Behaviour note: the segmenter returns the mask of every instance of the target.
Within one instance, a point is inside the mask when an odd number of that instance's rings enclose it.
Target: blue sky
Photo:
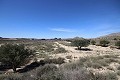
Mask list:
[[[118,32],[120,32],[120,0],[0,0],[0,36],[3,37],[9,37],[13,38],[15,37],[38,38],[52,38],[56,37],[67,38],[75,37],[77,36],[87,38],[92,38],[97,37],[111,33]]]

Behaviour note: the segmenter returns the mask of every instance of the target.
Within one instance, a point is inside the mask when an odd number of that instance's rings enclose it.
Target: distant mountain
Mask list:
[[[104,36],[100,36],[100,37],[94,39],[100,40],[101,39],[105,39],[110,41],[113,40],[120,40],[120,32],[116,32],[118,33],[112,33]]]
[[[120,32],[116,33],[112,33],[106,36],[120,36]]]

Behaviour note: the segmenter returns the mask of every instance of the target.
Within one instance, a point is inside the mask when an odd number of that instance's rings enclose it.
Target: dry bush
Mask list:
[[[72,70],[67,69],[63,69],[62,71],[63,77],[62,76],[63,80],[90,80],[91,79],[91,75],[89,73],[86,69],[80,68],[78,69],[76,68]]]
[[[45,63],[47,63],[52,64],[50,63],[57,64],[62,64],[66,62],[64,61],[65,59],[60,57],[56,59],[50,59],[48,58],[44,59]]]
[[[55,54],[62,53],[66,53],[68,51],[64,49],[65,48],[59,47],[54,51]]]
[[[72,56],[70,55],[65,57],[68,59],[72,59]]]
[[[120,69],[118,72],[117,70],[117,75],[119,75],[120,77]]]
[[[96,73],[93,78],[93,80],[118,80],[117,75],[115,73],[111,73],[110,72],[106,73]]]
[[[120,70],[120,66],[119,65],[117,69]]]
[[[91,57],[79,58],[81,59],[75,62],[63,64],[58,67],[57,68],[55,64],[57,63],[57,64],[62,62],[64,60],[61,58],[55,59],[51,59],[45,60],[49,63],[55,63],[53,64],[47,64],[43,66],[40,66],[37,68],[25,73],[17,74],[18,73],[7,75],[9,76],[5,75],[0,75],[0,80],[6,80],[4,79],[11,80],[118,80],[117,75],[120,75],[119,66],[118,69],[117,73],[110,72],[102,73],[94,73],[91,71],[89,71],[85,68],[87,67],[98,68],[96,69],[101,68],[102,68],[103,65],[113,62],[116,62],[113,60],[111,60],[111,58],[114,59],[111,57],[115,57],[113,56],[109,56],[105,57],[103,56],[100,56],[96,57]]]
[[[0,76],[0,80],[22,80],[22,75],[17,73],[11,73],[9,74],[1,74]]]

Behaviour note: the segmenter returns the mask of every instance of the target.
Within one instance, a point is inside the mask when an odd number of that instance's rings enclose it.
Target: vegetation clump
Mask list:
[[[120,48],[120,41],[118,41],[115,43],[115,47],[116,45],[119,50]]]
[[[81,47],[87,47],[90,43],[90,41],[85,39],[80,39],[82,40],[76,40],[72,41],[71,45],[72,43],[72,45],[77,47],[79,51],[80,49],[81,51]]]
[[[100,44],[102,47],[107,47],[110,42],[106,40],[102,40],[101,39]]]
[[[66,53],[68,51],[64,49],[65,48],[59,47],[54,51],[55,54],[62,53]]]
[[[48,58],[44,59],[44,62],[49,64],[53,63],[54,64],[62,64],[66,62],[64,61],[65,59],[60,57],[55,59],[50,59]]]
[[[95,45],[96,43],[93,39],[91,42],[92,45]]]
[[[12,68],[14,72],[16,72],[16,68],[28,61],[33,54],[33,51],[29,49],[26,49],[24,45],[10,44],[4,44],[6,45],[2,45],[0,48],[0,62],[4,63],[2,64],[7,64],[11,65]]]

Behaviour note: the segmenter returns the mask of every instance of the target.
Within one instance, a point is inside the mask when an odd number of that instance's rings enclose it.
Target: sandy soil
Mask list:
[[[120,50],[116,49],[112,49],[109,47],[104,47],[92,45],[90,45],[87,47],[85,48],[88,48],[92,50],[93,51],[84,51],[80,50],[82,51],[78,50],[75,50],[76,47],[68,46],[66,46],[57,42],[54,42],[61,47],[65,48],[65,50],[69,51],[66,53],[53,54],[52,56],[56,58],[61,57],[65,58],[67,56],[72,56],[72,60],[74,61],[79,59],[81,57],[85,57],[89,56],[87,57],[92,56],[97,56],[109,54],[120,54]]]

